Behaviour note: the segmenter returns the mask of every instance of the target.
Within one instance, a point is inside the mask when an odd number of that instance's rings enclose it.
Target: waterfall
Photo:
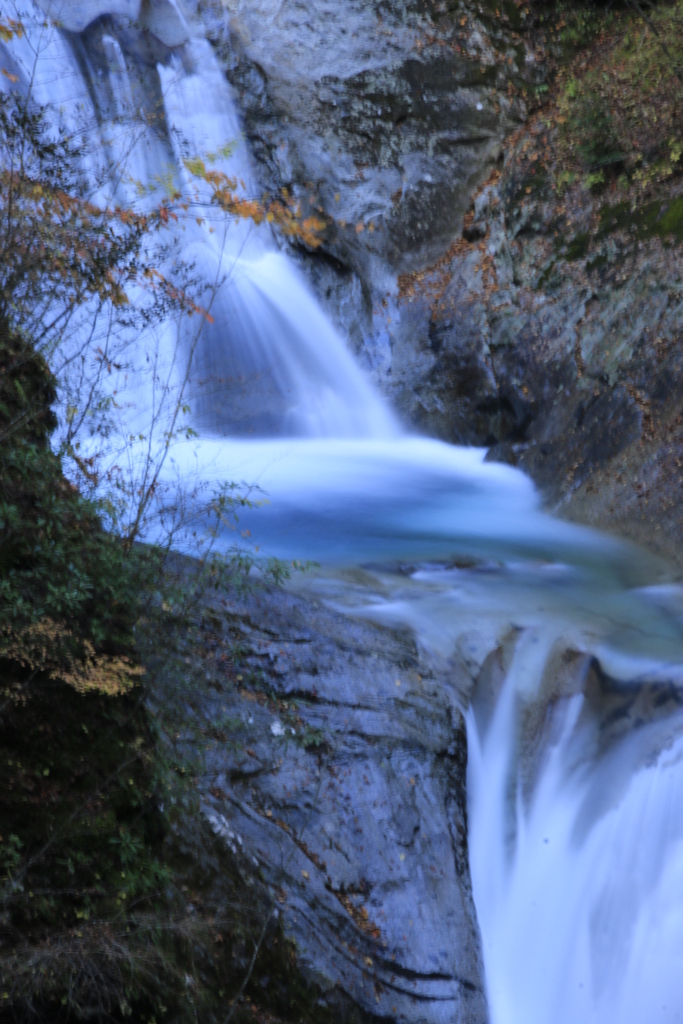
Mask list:
[[[638,558],[615,543],[543,515],[533,486],[518,470],[485,462],[485,453],[407,435],[361,371],[292,262],[278,246],[269,226],[238,220],[219,222],[208,204],[186,219],[179,234],[182,255],[205,284],[196,296],[213,322],[179,317],[151,327],[143,337],[125,332],[117,338],[120,369],[102,384],[115,399],[106,432],[83,427],[79,452],[97,459],[104,477],[127,472],[129,493],[136,491],[154,459],[160,465],[159,484],[177,505],[205,507],[214,491],[232,480],[258,486],[271,503],[243,519],[269,554],[327,561],[452,556],[455,552],[561,558],[631,575]],[[3,58],[22,89],[53,112],[54,126],[80,142],[82,170],[94,199],[103,205],[157,203],[167,188],[191,188],[184,158],[211,154],[211,168],[237,180],[244,197],[259,195],[230,88],[199,25],[190,25],[170,0],[141,8],[130,0],[92,5],[62,0],[13,0],[14,16],[25,24],[25,35],[2,45]],[[91,327],[87,322],[52,362],[65,394],[61,408],[77,408],[82,363],[75,359]],[[173,400],[182,385],[189,414],[186,433],[175,438],[167,457],[165,431],[173,418]],[[176,532],[176,543],[191,549],[197,518],[187,532]],[[120,15],[144,16],[153,31],[141,32]],[[229,529],[213,543],[233,545],[236,535]],[[43,9],[59,19],[66,33],[45,20]],[[144,536],[159,539],[151,522]]]
[[[520,753],[521,724],[532,694],[540,690],[547,648],[533,631],[522,637],[490,722],[484,726],[473,709],[468,712],[470,837],[470,858],[474,895],[480,924],[492,1024],[578,1024],[643,1024],[683,1020],[683,991],[680,978],[680,953],[683,948],[683,716],[677,708],[663,719],[640,724],[602,750],[600,731],[605,723],[586,713],[587,696],[580,692],[548,708],[543,762],[529,785]]]
[[[203,281],[197,299],[212,315],[197,328],[186,317],[155,325],[145,337],[124,334],[118,339],[126,364],[104,382],[116,400],[110,433],[83,432],[81,451],[136,473],[149,457],[160,459],[162,484],[197,506],[227,480],[257,485],[271,504],[244,514],[239,528],[250,528],[267,553],[331,563],[448,560],[459,553],[507,562],[487,575],[420,565],[382,582],[371,596],[323,580],[326,599],[384,622],[408,624],[422,641],[452,656],[467,628],[477,626],[486,655],[513,625],[520,635],[495,708],[476,696],[468,715],[471,873],[481,929],[492,1024],[631,1024],[682,1019],[679,955],[683,945],[683,725],[678,710],[665,719],[655,716],[605,746],[580,680],[569,693],[543,694],[547,669],[561,641],[599,665],[623,686],[674,679],[683,660],[680,622],[622,585],[648,579],[649,562],[626,545],[544,515],[532,482],[512,467],[485,461],[485,453],[407,434],[359,368],[268,226],[239,221],[218,224],[209,205],[183,226],[182,253]],[[205,37],[175,3],[97,2],[15,0],[10,6],[27,31],[1,46],[3,64],[24,91],[53,110],[54,128],[82,141],[84,177],[96,201],[157,202],[166,186],[190,188],[185,158],[211,153],[213,168],[238,180],[244,197],[259,193],[229,86]],[[188,380],[189,430],[165,452],[166,407],[182,380]],[[73,349],[54,355],[54,370],[63,382],[63,429],[75,352],[85,336],[74,331]],[[519,753],[522,734],[539,754],[531,767]],[[189,550],[201,513],[175,541]],[[216,541],[229,549],[237,536],[226,527]],[[149,439],[151,410],[162,437]],[[60,31],[45,19],[45,12],[62,19]],[[142,18],[142,30],[124,20]],[[144,536],[159,539],[152,524]]]
[[[680,591],[656,588],[628,593],[555,567],[507,566],[464,569],[430,566],[401,577],[377,570],[366,573],[364,583],[322,580],[316,590],[336,607],[387,625],[407,627],[442,658],[465,661],[476,681],[466,716],[468,744],[468,835],[470,870],[480,930],[491,1024],[637,1024],[683,1020],[683,999],[679,962],[683,939],[683,663]]]
[[[193,264],[207,286],[197,297],[211,313],[191,354],[193,425],[206,433],[235,436],[326,436],[343,437],[390,436],[399,430],[392,414],[370,386],[291,261],[278,250],[269,227],[236,220],[217,230],[215,212],[206,208],[183,224],[182,257]],[[130,38],[118,23],[105,18],[74,38],[44,25],[45,17],[17,2],[14,16],[26,26],[26,35],[4,48],[21,83],[39,104],[51,105],[73,137],[83,140],[85,175],[93,182],[104,182],[93,197],[100,202],[140,207],[140,186],[149,190],[151,203],[162,195],[164,176],[177,188],[189,184],[183,158],[213,154],[211,169],[238,180],[244,196],[259,196],[229,86],[206,39],[187,28],[183,45],[155,62],[140,40],[140,53],[130,51]],[[84,4],[42,3],[54,15],[80,26]],[[150,407],[149,394],[137,399],[142,409]]]

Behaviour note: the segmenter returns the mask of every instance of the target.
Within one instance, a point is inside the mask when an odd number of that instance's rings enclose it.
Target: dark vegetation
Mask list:
[[[174,919],[168,869],[159,858],[164,827],[157,805],[161,776],[140,692],[129,693],[141,671],[135,664],[133,627],[141,609],[140,558],[127,553],[119,540],[103,530],[97,510],[63,475],[60,459],[49,445],[55,384],[45,363],[28,342],[19,340],[5,322],[0,338],[0,428],[3,432],[0,477],[0,604],[2,708],[0,722],[1,877],[0,966],[2,1008],[21,1016],[96,1012],[102,1018],[173,988],[172,952],[181,934],[167,935]]]
[[[136,671],[130,662],[132,630],[139,613],[141,587],[150,559],[129,551],[103,529],[96,505],[87,499],[63,475],[60,457],[50,448],[50,436],[56,421],[51,407],[55,397],[55,383],[43,358],[12,332],[5,321],[0,321],[0,467],[0,655],[21,665],[29,673],[43,672],[54,679],[68,680],[78,690],[96,689],[114,693],[130,688]]]
[[[678,4],[656,6],[646,14],[628,3],[625,8],[607,11],[593,29],[588,45],[570,61],[559,77],[557,101],[562,157],[566,167],[562,184],[568,185],[584,174],[585,185],[594,188],[614,185],[623,199],[640,202],[652,193],[654,187],[677,175],[683,147],[683,120],[681,109],[683,50],[680,43],[683,12]]]
[[[665,266],[667,251],[683,242],[683,85],[681,81],[683,7],[678,3],[644,4],[626,0],[616,4],[528,5],[536,33],[545,47],[552,73],[547,90],[528,97],[532,111],[526,124],[509,142],[500,187],[507,230],[513,242],[519,277],[534,290],[557,296],[568,288],[580,295],[586,288],[601,300],[611,288],[638,281],[648,266]]]
[[[164,566],[163,553],[127,544],[103,529],[97,507],[64,478],[59,457],[49,447],[54,382],[43,360],[6,330],[0,343],[3,427],[12,422],[1,447],[0,602],[3,641],[0,681],[0,1016],[18,1020],[249,1021],[312,1020],[311,995],[295,974],[296,953],[279,932],[266,893],[252,880],[245,881],[201,818],[192,786],[196,765],[175,749],[174,739],[187,725],[196,673],[204,674],[203,647],[221,624],[201,603],[207,587],[250,586],[246,564]],[[242,652],[238,643],[222,641],[221,686],[235,685]],[[149,709],[150,684],[163,688],[165,699]],[[230,742],[240,744],[239,723],[230,723]],[[254,979],[271,978],[267,991]],[[197,731],[197,750],[205,738]]]
[[[559,255],[569,260],[581,259],[617,231],[633,243],[657,237],[666,243],[683,239],[683,83],[681,78],[683,66],[683,7],[678,3],[643,3],[627,0],[619,3],[589,3],[536,7],[535,31],[542,31],[555,79],[532,99],[534,111],[517,149],[513,149],[513,165],[508,177],[513,191],[506,197],[508,205],[534,202],[552,205],[541,214],[543,234],[552,231],[559,240]],[[583,212],[567,218],[570,210]],[[580,223],[579,230],[572,230],[572,223]]]

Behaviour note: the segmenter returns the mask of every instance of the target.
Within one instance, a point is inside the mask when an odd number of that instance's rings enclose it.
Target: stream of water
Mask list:
[[[184,489],[198,505],[222,481],[243,481],[260,486],[271,502],[242,519],[268,554],[318,560],[327,568],[310,585],[327,600],[354,614],[411,627],[422,641],[449,656],[459,651],[479,677],[468,713],[470,858],[492,1024],[629,1024],[683,1020],[683,985],[679,961],[683,945],[683,612],[678,589],[653,587],[650,560],[617,541],[544,515],[531,482],[511,467],[485,461],[485,453],[409,435],[366,379],[291,260],[280,250],[269,229],[241,221],[217,230],[209,207],[186,228],[182,249],[207,284],[201,296],[214,318],[193,338],[180,320],[161,325],[153,338],[154,360],[140,338],[123,338],[127,367],[107,384],[119,395],[117,425],[99,456],[135,466],[148,455],[150,443],[130,439],[145,431],[150,409],[160,409],[181,381],[189,381],[191,424],[198,434],[175,443],[161,473],[166,487]],[[152,197],[169,177],[177,187],[189,187],[185,156],[214,153],[213,167],[238,179],[245,195],[259,194],[231,90],[206,38],[173,2],[163,7],[159,32],[173,37],[173,46],[153,49],[119,22],[105,17],[90,25],[85,3],[42,4],[72,32],[55,30],[37,6],[17,0],[12,9],[27,31],[1,48],[5,65],[38,103],[52,104],[56,128],[90,134],[86,175],[122,202],[139,201],[141,182]],[[482,667],[494,651],[506,651],[497,685],[485,689]],[[375,563],[364,577],[344,575],[338,568]],[[109,8],[137,17],[139,4],[122,2]],[[235,535],[226,528],[217,543],[231,545]],[[83,452],[103,439],[83,437]]]

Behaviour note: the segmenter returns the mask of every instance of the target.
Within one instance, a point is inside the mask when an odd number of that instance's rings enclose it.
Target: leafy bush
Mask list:
[[[112,692],[128,688],[137,673],[127,659],[131,652],[134,624],[139,613],[142,575],[146,569],[141,553],[125,551],[119,539],[103,530],[95,503],[83,497],[63,475],[60,457],[50,449],[49,438],[56,421],[51,409],[56,385],[44,360],[0,323],[0,564],[0,655],[22,665],[28,672],[42,672],[67,680],[81,689],[96,688]]]
[[[2,678],[4,692],[22,699],[5,700],[0,723],[0,986],[5,1009],[19,1016],[55,1019],[89,1016],[104,1020],[125,1015],[133,1007],[147,1006],[148,1017],[173,1001],[182,1012],[187,977],[193,975],[191,944],[199,938],[199,929],[188,920],[163,849],[168,824],[158,808],[171,783],[156,753],[143,705],[131,696],[113,700],[97,693],[83,696],[61,682],[33,683],[29,691],[6,669]]]
[[[580,174],[586,186],[594,188],[606,183],[619,171],[622,190],[633,182],[640,192],[678,172],[681,166],[683,127],[680,102],[681,90],[683,3],[651,6],[642,18],[635,9],[610,15],[609,25],[604,15],[600,23],[602,34],[587,54],[585,50],[569,69],[558,96],[561,161]]]

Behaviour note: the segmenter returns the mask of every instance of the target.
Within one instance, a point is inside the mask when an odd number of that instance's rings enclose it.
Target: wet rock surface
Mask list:
[[[199,6],[235,88],[263,185],[270,191],[284,190],[326,222],[322,248],[312,260],[299,254],[316,282],[321,297],[369,366],[384,373],[390,368],[391,306],[397,274],[417,269],[442,254],[460,231],[472,191],[501,156],[503,138],[525,118],[525,100],[514,83],[542,80],[533,46],[516,33],[520,14],[513,4],[490,8],[419,0],[356,0],[341,6],[324,0],[214,3],[204,0]]]
[[[400,370],[393,382],[395,400],[407,418],[429,433],[454,442],[490,445],[489,458],[505,460],[525,470],[537,482],[547,506],[563,515],[619,532],[658,551],[678,569],[680,561],[683,418],[681,404],[681,359],[676,340],[683,329],[681,294],[683,266],[675,237],[639,234],[637,220],[615,217],[609,195],[600,201],[580,191],[562,197],[539,179],[552,159],[553,139],[545,123],[537,121],[507,150],[504,167],[475,195],[461,239],[451,259],[405,281],[401,302],[402,320],[417,326],[394,351]],[[664,213],[676,202],[675,184],[660,200]]]
[[[614,181],[600,195],[586,186],[565,189],[557,163],[558,127],[554,105],[529,116],[550,81],[558,58],[548,33],[516,7],[423,2],[359,0],[340,9],[321,0],[203,3],[199,5],[236,91],[260,176],[268,190],[284,190],[326,222],[320,251],[299,254],[316,290],[362,360],[408,423],[425,433],[454,442],[491,446],[491,457],[515,463],[536,479],[547,506],[563,515],[618,532],[654,548],[680,567],[682,418],[678,338],[682,329],[679,188],[675,178],[660,187],[656,202],[634,216]]]
[[[464,665],[440,662],[420,651],[411,636],[361,623],[294,594],[263,592],[229,606],[230,620],[241,636],[247,658],[236,690],[216,676],[197,697],[197,715],[214,729],[215,741],[207,746],[199,787],[205,816],[248,880],[264,883],[286,935],[295,941],[298,970],[319,993],[321,1007],[338,1007],[339,1020],[384,1019],[426,1024],[487,1021],[479,941],[468,866],[465,793],[466,739],[460,702],[471,681]],[[241,742],[228,743],[231,731]]]

